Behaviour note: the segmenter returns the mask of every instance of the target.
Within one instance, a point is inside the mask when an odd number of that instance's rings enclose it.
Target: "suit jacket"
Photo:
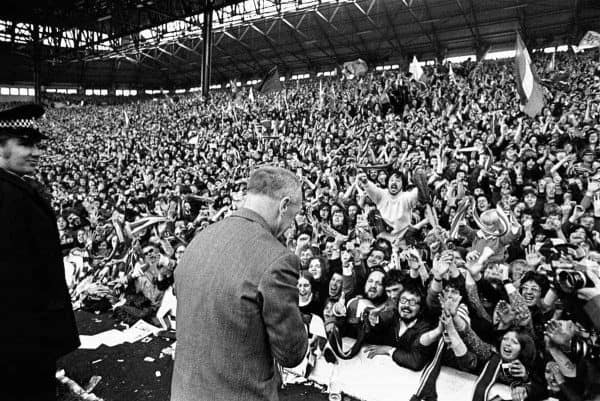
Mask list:
[[[65,279],[64,267],[55,215],[50,205],[31,185],[19,177],[0,168],[0,304],[10,317],[11,325],[0,333],[4,354],[12,361],[37,361],[41,359],[55,359],[79,347],[79,339],[71,302]]]
[[[278,400],[279,375],[273,360],[285,367],[297,366],[307,351],[307,335],[298,306],[297,282],[300,266],[299,259],[291,253],[271,234],[265,221],[256,213],[247,209],[242,209],[226,219],[209,227],[198,234],[188,247],[175,273],[175,287],[178,299],[177,314],[177,349],[171,389],[171,401],[219,400],[228,401]]]

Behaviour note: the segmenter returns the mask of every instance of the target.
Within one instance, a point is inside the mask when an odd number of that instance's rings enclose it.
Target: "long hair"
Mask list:
[[[504,335],[510,332],[514,332],[521,347],[518,358],[529,371],[532,368],[536,357],[536,348],[534,340],[532,336],[528,330],[522,327],[508,329]]]
[[[308,267],[309,268],[311,263],[313,260],[317,260],[320,262],[321,270],[321,278],[317,279],[312,278],[316,282],[327,282],[328,284],[329,278],[329,267],[328,262],[326,258],[322,256],[314,256],[309,259],[307,268]]]
[[[314,296],[316,290],[317,290],[316,286],[316,282],[313,276],[306,270],[301,270],[299,273],[299,279],[302,278],[306,279],[309,283],[311,287],[311,292]]]

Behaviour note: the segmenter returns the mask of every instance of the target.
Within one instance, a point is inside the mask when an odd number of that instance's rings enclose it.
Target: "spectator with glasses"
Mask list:
[[[376,326],[374,330],[385,333],[385,339],[381,345],[372,345],[365,347],[364,351],[369,359],[379,355],[389,356],[400,366],[415,370],[421,370],[431,358],[436,346],[430,337],[432,326],[426,318],[426,311],[425,296],[422,290],[417,287],[407,285],[405,289],[400,293],[397,312],[395,318]]]

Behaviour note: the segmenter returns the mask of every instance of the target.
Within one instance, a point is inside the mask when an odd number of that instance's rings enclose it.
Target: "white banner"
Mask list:
[[[600,33],[593,31],[588,31],[581,40],[578,47],[596,47],[600,46]]]

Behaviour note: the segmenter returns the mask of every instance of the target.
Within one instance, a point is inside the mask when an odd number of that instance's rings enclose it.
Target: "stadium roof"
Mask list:
[[[283,74],[331,69],[345,61],[360,57],[373,65],[387,63],[403,64],[415,54],[421,59],[472,54],[513,48],[517,29],[521,32],[529,46],[538,48],[562,44],[575,44],[587,30],[600,30],[600,1],[594,0],[245,0],[211,0],[213,11],[213,45],[212,82],[223,82],[231,78],[246,79],[261,77],[275,64]],[[69,83],[89,87],[175,88],[199,85],[202,47],[201,27],[208,0],[114,0],[48,0],[40,7],[37,2],[24,0],[0,5],[0,54],[4,63],[0,78],[2,83],[31,82],[33,75],[32,54],[37,50],[44,61],[42,68],[42,84]],[[35,51],[32,41],[37,34],[41,44]]]

